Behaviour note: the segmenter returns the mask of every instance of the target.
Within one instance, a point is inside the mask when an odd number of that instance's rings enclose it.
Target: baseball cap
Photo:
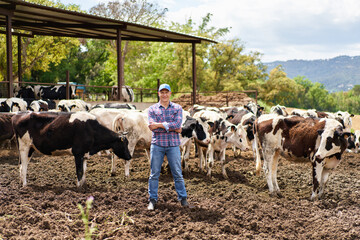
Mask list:
[[[159,91],[158,89],[159,93],[162,89],[166,89],[171,92],[171,89],[169,85],[167,84],[161,84],[159,87]]]

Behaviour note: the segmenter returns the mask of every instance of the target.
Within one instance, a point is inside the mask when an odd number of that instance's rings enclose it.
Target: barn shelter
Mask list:
[[[118,100],[122,101],[121,91],[120,90],[124,84],[124,77],[121,70],[122,63],[121,52],[121,48],[122,40],[131,41],[175,42],[192,44],[192,60],[193,90],[192,99],[194,104],[196,101],[196,63],[195,59],[196,49],[196,44],[204,42],[216,43],[216,41],[210,39],[147,26],[139,24],[101,17],[94,15],[51,7],[25,2],[21,0],[0,0],[0,27],[5,27],[6,31],[0,31],[1,34],[6,34],[7,64],[7,69],[8,93],[9,97],[13,97],[13,78],[12,74],[13,70],[12,63],[13,59],[12,52],[13,47],[11,39],[13,35],[17,36],[19,40],[18,42],[19,82],[21,82],[21,37],[33,37],[34,35],[47,36],[72,37],[79,38],[105,39],[116,40],[117,46],[117,56]]]

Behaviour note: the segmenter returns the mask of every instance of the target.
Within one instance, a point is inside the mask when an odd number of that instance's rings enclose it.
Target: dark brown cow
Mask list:
[[[347,146],[347,139],[349,133],[343,132],[343,126],[337,121],[333,119],[317,119],[292,116],[287,117],[274,115],[262,115],[255,123],[256,140],[261,147],[264,159],[264,171],[266,176],[270,194],[281,196],[276,176],[278,160],[281,153],[287,157],[306,158],[311,160],[313,168],[313,189],[311,199],[320,198],[323,193],[325,185],[331,172],[339,164],[341,157]],[[256,167],[258,173],[260,170],[260,155],[256,147],[257,162]]]
[[[11,146],[11,140],[13,139],[14,135],[11,119],[14,114],[15,113],[1,113],[0,116],[0,142],[5,141],[9,141],[9,146]]]
[[[31,156],[35,149],[44,154],[51,155],[58,150],[70,150],[75,157],[77,180],[77,185],[82,186],[85,182],[86,162],[83,155],[88,154],[92,155],[102,150],[112,149],[115,154],[120,158],[127,160],[131,158],[128,148],[128,141],[125,137],[114,132],[99,123],[94,115],[86,112],[66,113],[50,113],[32,112],[30,113],[24,113],[13,116],[12,122],[18,144],[20,160],[20,177],[24,187],[27,185],[26,177],[28,164]]]

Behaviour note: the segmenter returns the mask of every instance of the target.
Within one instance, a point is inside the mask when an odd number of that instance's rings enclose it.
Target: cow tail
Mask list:
[[[122,114],[118,114],[114,119],[112,125],[112,130],[118,133],[120,132],[124,132],[125,130],[123,126],[123,118]]]
[[[256,167],[256,175],[260,176],[261,166],[261,158],[259,148],[260,140],[259,142],[258,128],[258,124],[256,119],[254,126],[254,140],[253,145],[255,153]]]
[[[133,100],[133,95],[132,88],[131,90],[128,86],[124,86],[129,97],[129,102],[132,102]]]

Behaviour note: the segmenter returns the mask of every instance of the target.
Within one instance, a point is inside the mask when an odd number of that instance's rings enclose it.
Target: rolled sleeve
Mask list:
[[[169,123],[168,124],[169,131],[170,130],[180,129],[182,125],[182,110],[183,109],[179,108],[175,115],[174,121],[173,121]]]

